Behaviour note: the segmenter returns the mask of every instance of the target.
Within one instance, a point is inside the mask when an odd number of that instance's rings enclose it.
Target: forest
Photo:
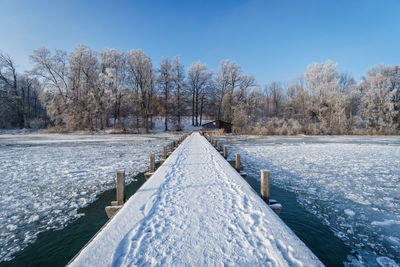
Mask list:
[[[323,134],[327,135],[346,134],[400,134],[400,66],[378,65],[370,68],[358,83],[349,72],[338,72],[338,63],[330,61],[309,64],[301,76],[288,82],[277,82],[261,85],[237,63],[227,59],[221,61],[216,71],[209,69],[207,65],[198,61],[185,68],[181,62],[179,56],[163,58],[159,66],[153,66],[151,58],[140,49],[127,51],[112,49],[96,51],[84,45],[77,45],[72,53],[39,47],[30,57],[32,69],[23,73],[18,72],[14,60],[5,53],[0,53],[0,128],[47,128],[57,132],[90,131],[101,131],[107,129],[123,132],[147,133],[152,131],[155,117],[163,117],[165,130],[181,130],[183,118],[191,117],[192,126],[200,126],[205,119],[219,119],[233,123],[234,133],[269,135]]]

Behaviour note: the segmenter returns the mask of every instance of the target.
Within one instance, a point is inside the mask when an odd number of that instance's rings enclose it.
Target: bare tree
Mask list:
[[[69,112],[69,103],[68,99],[69,97],[68,76],[69,67],[66,53],[60,50],[56,50],[54,55],[51,54],[50,50],[44,48],[40,48],[34,51],[34,53],[30,58],[34,65],[34,66],[30,74],[40,79],[43,88],[47,89],[46,101],[46,107],[53,125],[61,126],[66,123],[65,114]]]
[[[7,93],[8,96],[5,104],[12,109],[17,116],[17,122],[20,128],[22,128],[25,126],[25,122],[24,109],[25,109],[24,102],[24,95],[20,94],[18,88],[18,83],[16,67],[14,61],[7,55],[0,53],[0,80],[3,84],[3,88]]]

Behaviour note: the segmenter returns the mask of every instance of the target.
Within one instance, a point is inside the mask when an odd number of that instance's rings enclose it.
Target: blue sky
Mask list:
[[[338,62],[340,71],[349,71],[358,80],[370,67],[381,63],[393,65],[400,64],[400,0],[374,1],[370,0],[292,1],[188,1],[94,1],[87,0],[41,1],[0,0],[0,50],[14,58],[21,72],[31,67],[29,56],[33,50],[43,46],[51,49],[55,48],[72,51],[77,44],[84,44],[96,50],[113,47],[127,50],[141,48],[153,59],[153,63],[156,68],[162,57],[180,55],[185,67],[198,60],[207,64],[211,69],[216,70],[220,61],[228,58],[240,64],[246,73],[253,74],[261,85],[274,81],[284,82],[297,77],[306,70],[308,63],[330,60]]]

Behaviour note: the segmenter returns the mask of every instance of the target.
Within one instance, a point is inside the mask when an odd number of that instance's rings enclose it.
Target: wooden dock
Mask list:
[[[221,144],[213,142],[217,149],[198,133],[193,133],[179,145],[145,183],[120,209],[116,214],[78,255],[70,262],[70,266],[109,266],[164,265],[170,266],[193,265],[198,266],[221,265],[264,265],[289,266],[323,266],[313,253],[307,248],[281,220],[268,205],[246,182],[237,170],[226,161],[227,149],[222,151]],[[269,200],[269,192],[266,188],[269,178],[266,172],[262,172],[264,187],[264,198]],[[222,156],[217,150],[221,150]]]

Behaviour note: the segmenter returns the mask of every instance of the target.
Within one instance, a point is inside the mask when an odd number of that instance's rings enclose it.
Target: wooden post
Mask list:
[[[224,146],[223,153],[223,157],[226,159],[228,155],[227,148],[227,146]]]
[[[167,156],[167,146],[164,146],[163,149],[163,159],[160,160],[160,162],[161,164],[165,162],[167,158],[168,154]]]
[[[261,195],[265,202],[269,205],[270,203],[270,192],[269,179],[270,175],[269,171],[265,170],[261,170]]]
[[[116,174],[116,195],[117,205],[119,206],[124,204],[125,200],[125,172],[123,171],[117,171]]]
[[[150,173],[154,173],[155,169],[155,158],[154,153],[151,153],[150,156]]]
[[[217,145],[218,151],[221,151],[221,146],[220,142],[217,142]]]
[[[154,153],[151,153],[150,156],[150,168],[149,172],[145,173],[144,175],[147,181],[154,173],[155,171],[155,160]]]
[[[235,167],[237,171],[240,171],[240,154],[238,153],[236,153],[236,158]]]

